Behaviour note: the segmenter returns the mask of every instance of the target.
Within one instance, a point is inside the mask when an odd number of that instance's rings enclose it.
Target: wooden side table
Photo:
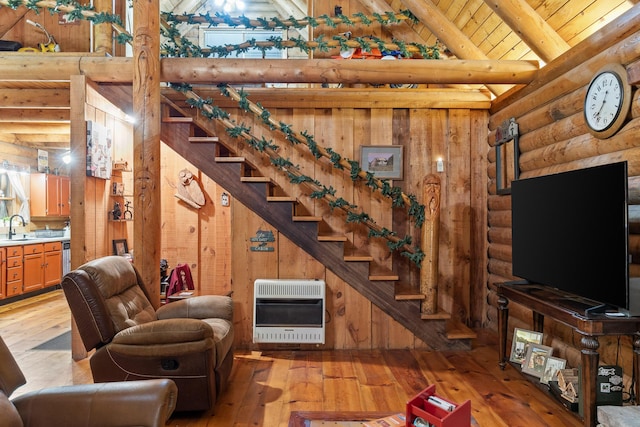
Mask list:
[[[635,390],[639,390],[640,380],[638,376],[640,372],[640,317],[624,317],[616,318],[608,317],[603,314],[587,317],[571,308],[566,302],[576,299],[572,295],[539,285],[525,284],[508,282],[497,285],[498,302],[499,358],[500,367],[504,370],[507,360],[506,347],[508,328],[508,303],[512,301],[531,309],[533,316],[533,328],[538,332],[543,332],[544,317],[547,316],[570,327],[582,336],[581,341],[582,386],[580,392],[580,398],[583,402],[584,413],[583,417],[584,425],[590,427],[595,426],[597,421],[596,406],[596,385],[599,356],[598,350],[599,346],[598,336],[627,335],[632,336],[633,342],[633,368],[635,372]]]

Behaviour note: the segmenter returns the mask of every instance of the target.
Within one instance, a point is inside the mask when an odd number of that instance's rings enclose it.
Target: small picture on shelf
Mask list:
[[[515,328],[512,343],[510,361],[515,363],[522,364],[526,356],[528,346],[532,343],[535,344],[542,344],[543,333],[517,328]]]
[[[123,196],[124,194],[124,183],[114,182],[112,185],[112,195],[117,196]]]
[[[564,369],[566,364],[566,360],[559,358],[553,357],[549,357],[547,360],[543,375],[542,374],[541,381],[542,383],[547,384],[551,381],[557,381],[557,375],[560,370]]]
[[[128,248],[128,244],[126,239],[115,239],[117,240],[113,240],[113,253],[114,255],[123,256],[129,252]]]
[[[522,372],[540,378],[543,376],[548,358],[551,357],[552,352],[552,348],[550,347],[539,344],[530,344],[527,349],[525,360],[522,365]]]

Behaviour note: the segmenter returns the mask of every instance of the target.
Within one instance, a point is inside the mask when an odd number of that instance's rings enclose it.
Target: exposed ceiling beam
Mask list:
[[[166,58],[161,61],[161,80],[170,82],[276,83],[386,83],[489,84],[527,84],[533,80],[538,70],[537,61],[449,60],[360,61],[356,60],[323,59],[293,60],[181,58]],[[40,56],[38,61],[31,61],[31,55],[12,56],[0,54],[0,80],[42,79],[67,80],[73,75],[82,74],[98,83],[131,82],[133,62],[131,58],[103,58],[91,57],[88,62],[78,57],[52,56],[50,61],[44,59],[46,55]],[[0,107],[21,108],[36,107],[43,108],[69,105],[69,91],[51,90],[45,93],[52,98],[44,98],[41,91],[5,89],[0,103]],[[6,103],[5,91],[10,93],[11,103]],[[39,102],[35,103],[36,97],[40,97]]]
[[[476,60],[487,60],[488,58],[460,29],[451,22],[431,0],[401,0],[405,7],[411,11],[420,21],[424,25],[457,57],[461,59]],[[499,95],[509,90],[511,86],[488,84],[487,86],[494,94]]]
[[[542,59],[546,62],[550,62],[562,54],[570,49],[569,44],[565,42],[547,22],[524,0],[484,0],[501,19]]]
[[[69,107],[69,91],[60,89],[3,89],[0,99],[0,108],[17,108],[17,107],[29,109],[30,108],[40,109]],[[19,74],[21,70],[16,70],[13,74]],[[49,68],[50,70],[54,63],[50,64]]]
[[[63,109],[30,109],[26,110],[21,108],[11,109],[13,108],[3,108],[0,112],[0,123],[18,121],[28,123],[28,122],[47,123],[70,122],[70,111],[68,106]],[[0,124],[0,131],[1,133],[4,125]]]
[[[69,135],[58,135],[36,134],[22,134],[0,133],[0,141],[13,144],[34,148],[59,149],[69,149],[70,139]]]
[[[55,134],[62,135],[70,133],[69,123],[41,123],[16,122],[12,123],[0,123],[0,132],[6,133],[27,134],[47,134],[51,135]]]

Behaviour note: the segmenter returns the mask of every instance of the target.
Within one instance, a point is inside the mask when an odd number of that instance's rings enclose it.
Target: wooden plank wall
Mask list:
[[[625,65],[630,75],[637,75],[639,54],[636,48],[639,36],[637,18],[629,19],[624,16],[605,28],[594,38],[587,40],[544,68],[536,81],[521,91],[495,101],[490,120],[490,128],[492,132],[505,120],[514,116],[520,127],[521,178],[525,178],[627,160],[628,164],[631,213],[639,203],[638,186],[640,175],[640,158],[638,154],[638,114],[634,112],[620,132],[608,139],[600,140],[588,133],[582,114],[583,101],[587,85],[597,70],[607,63],[620,62]],[[488,265],[489,285],[514,279],[511,273],[511,210],[510,196],[497,196],[495,178],[496,174],[495,153],[492,148],[488,154],[490,162],[488,172],[490,179],[488,207],[489,229],[489,261]],[[580,337],[565,327],[549,320],[545,322],[545,344],[552,345],[555,352],[575,366],[579,363],[579,353],[574,342],[579,345]],[[632,372],[632,345],[629,337],[623,337],[620,344],[613,338],[600,340],[601,363],[622,365],[627,381]],[[509,325],[511,330],[515,327],[531,328],[531,311],[512,303]],[[634,262],[639,259],[640,251],[638,229],[631,214],[630,246]],[[497,328],[497,297],[491,289],[488,296],[490,303],[487,315],[491,328]],[[490,144],[496,140],[493,132],[489,138]],[[637,271],[640,265],[632,264],[631,269]],[[637,96],[638,78],[633,89]]]
[[[309,131],[318,143],[352,159],[359,159],[360,145],[404,145],[404,180],[393,182],[407,192],[421,197],[421,183],[426,175],[435,171],[435,161],[439,156],[444,160],[445,170],[440,176],[442,180],[442,206],[440,244],[440,306],[455,317],[476,325],[482,322],[480,314],[486,312],[483,306],[485,251],[478,245],[486,233],[484,216],[486,201],[487,112],[483,110],[452,109],[352,108],[346,100],[340,108],[275,108],[270,111],[275,119],[291,125],[296,132]],[[318,278],[327,281],[328,299],[327,348],[400,348],[425,346],[411,334],[319,263],[238,202],[232,202],[231,239],[231,271],[233,296],[236,303],[236,346],[252,347],[253,283],[257,278]],[[261,126],[261,121],[235,109],[227,109],[235,120],[251,128],[253,134],[273,139],[301,170],[323,183],[337,188],[337,196],[357,204],[380,224],[414,237],[415,243],[419,244],[419,230],[408,223],[406,214],[390,208],[389,201],[352,182],[348,176],[337,171],[326,161],[315,161],[297,145],[295,149]],[[349,243],[358,251],[371,253],[378,263],[394,269],[404,282],[418,283],[419,271],[405,260],[390,254],[384,241],[368,238],[366,229],[346,222],[344,213],[330,210],[322,201],[311,200],[281,174],[269,169],[265,172],[289,195],[296,195],[310,214],[323,217],[333,232],[346,235]],[[259,230],[274,232],[273,252],[252,252],[250,248],[256,244],[250,240]],[[248,157],[253,155],[245,144],[238,144],[238,154]]]

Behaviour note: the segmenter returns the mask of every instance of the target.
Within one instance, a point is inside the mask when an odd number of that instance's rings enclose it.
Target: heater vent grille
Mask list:
[[[253,343],[309,343],[324,344],[325,336],[325,284],[324,280],[268,279],[257,279],[254,284]]]

